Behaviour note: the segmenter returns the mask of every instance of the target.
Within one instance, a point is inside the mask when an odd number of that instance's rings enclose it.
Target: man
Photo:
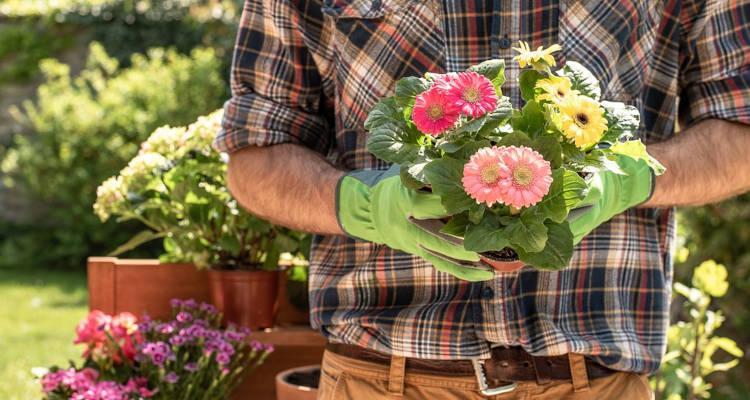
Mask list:
[[[251,212],[285,226],[316,233],[311,256],[311,324],[329,338],[318,397],[325,399],[431,398],[566,399],[644,399],[652,396],[645,377],[658,369],[664,351],[670,295],[674,225],[673,206],[698,205],[722,200],[750,189],[747,149],[750,139],[750,0],[715,2],[701,0],[501,1],[447,0],[254,0],[246,3],[235,50],[232,99],[227,103],[223,130],[216,140],[217,148],[230,152],[229,185],[237,200]],[[636,105],[643,114],[640,136],[668,171],[654,180],[654,192],[628,198],[625,213],[595,219],[600,226],[579,243],[569,267],[556,273],[529,268],[466,281],[454,275],[472,277],[471,272],[413,250],[427,246],[463,258],[475,257],[440,238],[410,235],[404,217],[420,212],[423,198],[387,195],[381,188],[382,176],[361,177],[389,167],[368,153],[363,121],[379,97],[391,94],[398,78],[430,72],[460,71],[489,58],[509,60],[504,91],[517,108],[521,103],[511,44],[526,40],[534,47],[559,43],[564,47],[558,59],[579,61],[601,79],[603,98]],[[628,194],[625,187],[604,187],[603,197]],[[675,134],[676,118],[680,118],[681,133]],[[382,243],[417,254],[394,250]]]

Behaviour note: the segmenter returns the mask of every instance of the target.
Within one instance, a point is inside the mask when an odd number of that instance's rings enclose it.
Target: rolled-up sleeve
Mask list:
[[[280,0],[247,0],[244,7],[233,55],[231,78],[232,97],[225,103],[222,127],[214,142],[214,147],[220,151],[233,152],[248,146],[266,146],[283,143],[296,143],[325,154],[332,144],[333,134],[322,109],[325,104],[323,92],[323,75],[320,70],[321,57],[314,52],[324,46],[322,13],[318,1],[306,0],[293,2]]]
[[[718,1],[698,0],[693,2],[685,0],[682,17],[683,39],[681,46],[682,61],[680,107],[680,118],[686,126],[705,119],[714,118],[750,124],[750,0]]]

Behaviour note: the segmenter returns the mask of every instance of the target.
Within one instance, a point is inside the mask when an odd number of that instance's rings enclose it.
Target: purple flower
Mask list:
[[[184,345],[187,341],[186,337],[181,335],[175,335],[177,336],[172,336],[169,340],[170,344],[174,346],[180,346]]]
[[[169,373],[165,375],[164,380],[165,381],[170,384],[174,384],[178,382],[179,380],[179,376],[174,372],[169,372]]]
[[[159,333],[164,334],[170,334],[175,331],[175,327],[173,324],[169,323],[162,323],[157,325],[156,329]]]
[[[221,366],[225,366],[231,362],[231,355],[227,353],[221,352],[216,356],[216,360]]]
[[[251,341],[250,345],[253,351],[260,351],[264,349],[264,345],[258,341],[256,340],[252,340],[254,341]]]
[[[192,362],[188,363],[184,366],[185,371],[194,372],[198,370],[198,366],[196,363]]]
[[[193,318],[193,317],[190,313],[182,311],[177,314],[175,319],[179,322],[183,323],[190,322]]]
[[[182,307],[183,303],[182,300],[174,298],[176,299],[170,299],[170,306],[174,309],[176,309]]]
[[[273,345],[271,344],[266,344],[264,350],[269,353],[273,352],[275,349]]]
[[[152,343],[147,343],[141,350],[143,354],[149,356],[153,364],[158,366],[162,366],[168,359],[173,359],[174,356],[170,347],[166,343],[162,342],[156,342]]]
[[[198,307],[198,303],[194,300],[193,299],[189,299],[182,302],[182,306],[186,309],[194,309]]]

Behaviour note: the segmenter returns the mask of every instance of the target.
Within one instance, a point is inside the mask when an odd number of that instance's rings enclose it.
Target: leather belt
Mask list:
[[[496,347],[491,350],[491,359],[481,360],[486,376],[487,384],[495,386],[510,382],[536,381],[542,383],[554,380],[572,380],[569,359],[567,355],[557,356],[533,356],[519,347]],[[435,360],[406,358],[406,370],[413,372],[440,375],[461,376],[473,376],[477,373],[475,362],[468,360]],[[330,343],[325,348],[331,352],[346,357],[387,366],[391,363],[391,356],[354,345]],[[587,374],[589,379],[596,379],[618,372],[586,359]]]

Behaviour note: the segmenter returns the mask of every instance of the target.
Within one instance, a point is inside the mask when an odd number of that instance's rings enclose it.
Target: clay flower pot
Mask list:
[[[517,255],[513,250],[506,248],[497,252],[486,252],[480,253],[480,259],[485,263],[489,265],[498,272],[514,272],[522,268],[525,264],[519,260]]]
[[[277,400],[315,400],[317,396],[317,391],[320,374],[320,365],[310,366],[300,367],[287,370],[280,373],[276,376],[276,386]]]
[[[209,294],[212,302],[223,315],[225,323],[232,323],[255,330],[273,327],[277,310],[277,300],[279,271],[266,271],[260,270],[248,271],[208,270]]]

